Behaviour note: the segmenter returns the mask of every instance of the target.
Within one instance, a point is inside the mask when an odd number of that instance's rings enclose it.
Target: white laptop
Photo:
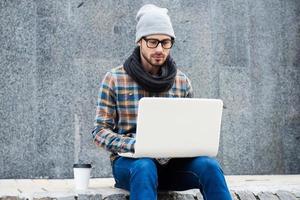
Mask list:
[[[223,104],[222,100],[216,99],[182,98],[172,98],[146,97],[139,100],[135,149],[135,153],[120,153],[119,155],[127,157],[150,157],[154,158],[175,157],[215,156],[217,155],[219,145],[219,141]]]

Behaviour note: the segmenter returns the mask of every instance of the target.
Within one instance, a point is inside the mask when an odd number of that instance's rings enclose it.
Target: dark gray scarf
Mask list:
[[[157,93],[168,91],[172,86],[174,82],[177,70],[176,65],[172,58],[169,55],[166,60],[166,61],[162,67],[161,65],[161,71],[159,75],[153,75],[148,72],[144,70],[144,68],[141,63],[140,52],[140,47],[136,47],[133,52],[132,55],[128,57],[124,64],[124,68],[125,70],[132,79],[138,83],[141,87],[147,91]]]

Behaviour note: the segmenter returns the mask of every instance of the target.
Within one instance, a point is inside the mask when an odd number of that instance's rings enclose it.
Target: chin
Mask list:
[[[153,66],[160,66],[164,65],[165,61],[166,60],[159,62],[155,62],[155,61],[151,63]]]

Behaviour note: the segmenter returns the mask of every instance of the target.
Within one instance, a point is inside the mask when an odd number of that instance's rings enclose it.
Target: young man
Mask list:
[[[98,99],[96,115],[95,128],[92,133],[95,144],[104,148],[111,152],[112,170],[116,182],[115,186],[130,191],[130,198],[133,200],[153,200],[157,199],[157,190],[185,190],[195,188],[199,188],[205,199],[212,200],[229,200],[231,197],[226,184],[223,173],[217,161],[212,158],[205,157],[162,159],[140,158],[136,159],[123,157],[118,156],[117,152],[134,152],[136,126],[137,108],[139,99],[152,96],[173,98],[176,97],[192,97],[192,88],[189,79],[180,71],[176,67],[175,63],[170,55],[170,50],[174,44],[175,36],[169,16],[167,14],[168,10],[149,4],[142,7],[137,13],[136,40],[137,46],[123,65],[113,69],[106,74],[102,82]]]

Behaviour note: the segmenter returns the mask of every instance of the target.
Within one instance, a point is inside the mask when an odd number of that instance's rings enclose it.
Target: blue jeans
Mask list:
[[[223,172],[218,162],[214,158],[204,157],[186,158],[175,158],[170,160],[169,163],[163,166],[158,163],[155,159],[147,158],[139,158],[139,159],[120,157],[113,162],[113,175],[116,182],[115,186],[130,191],[130,200],[157,200],[157,190],[174,190],[179,191],[191,189],[199,189],[205,200],[231,200],[231,196],[227,187]]]

